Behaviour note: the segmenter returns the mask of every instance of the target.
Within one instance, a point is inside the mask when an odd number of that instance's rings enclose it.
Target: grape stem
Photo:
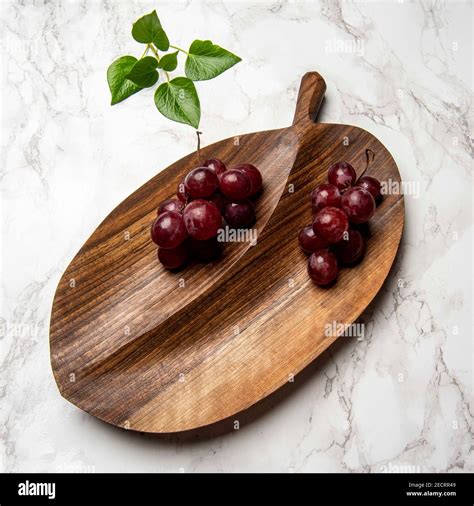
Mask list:
[[[362,173],[361,174],[357,179],[355,185],[358,183],[362,176],[364,176],[370,165],[375,159],[375,153],[369,148],[368,147],[365,151],[366,159],[366,166]]]
[[[202,166],[202,160],[200,148],[201,143],[200,140],[200,135],[202,135],[202,132],[197,130],[196,129],[197,141],[197,152],[198,165],[201,166]],[[184,206],[185,208],[190,201],[190,196],[188,195],[187,194]]]
[[[340,190],[341,194],[353,186],[356,186],[359,181],[364,175],[368,169],[370,165],[375,159],[375,153],[370,148],[366,148],[365,152],[366,158],[366,166],[361,174],[354,183],[352,186],[348,181],[345,189]]]
[[[203,133],[200,131],[196,130],[197,140],[197,154],[198,162],[201,166],[202,164],[202,159],[200,149],[201,142],[200,141],[200,135]]]

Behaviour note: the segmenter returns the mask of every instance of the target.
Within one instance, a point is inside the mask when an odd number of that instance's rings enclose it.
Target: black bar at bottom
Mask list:
[[[289,505],[293,506],[304,505],[399,505],[472,505],[474,501],[472,474],[419,474],[6,474],[0,475],[0,506],[33,504],[42,505],[140,505],[220,505]]]

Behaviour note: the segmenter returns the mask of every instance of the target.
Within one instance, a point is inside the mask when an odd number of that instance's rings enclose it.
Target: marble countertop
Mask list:
[[[101,2],[94,0],[20,3],[6,0],[0,6],[2,74],[0,187],[2,207],[1,225],[0,396],[0,470],[10,472],[199,472],[216,471],[333,472],[474,471],[472,448],[473,397],[472,300],[472,6],[471,2],[409,1],[366,2],[260,1]],[[113,207],[162,168],[196,148],[194,129],[167,121],[154,110],[152,90],[145,91],[112,108],[104,72],[111,61],[123,54],[140,55],[140,46],[130,38],[131,22],[155,7],[177,46],[186,46],[196,38],[208,38],[240,55],[244,61],[214,81],[198,84],[203,112],[201,127],[205,144],[233,135],[289,125],[301,77],[306,71],[318,70],[328,83],[320,121],[355,124],[375,134],[393,154],[404,180],[417,189],[406,196],[406,227],[395,267],[379,295],[364,315],[366,339],[341,339],[286,387],[247,414],[238,431],[210,429],[189,435],[153,436],[123,431],[94,419],[59,396],[49,365],[48,327],[53,294],[63,270],[98,223]]]

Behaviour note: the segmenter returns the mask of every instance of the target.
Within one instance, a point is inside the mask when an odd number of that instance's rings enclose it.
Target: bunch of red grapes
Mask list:
[[[190,171],[177,187],[177,198],[171,198],[162,202],[157,211],[157,217],[151,226],[151,238],[158,246],[158,259],[165,268],[176,269],[183,267],[189,258],[206,261],[219,257],[221,245],[217,240],[217,235],[223,224],[223,218],[230,228],[246,228],[255,221],[255,209],[253,201],[262,188],[262,177],[260,171],[252,164],[242,164],[228,170],[223,162],[215,157],[205,161],[203,165]]]
[[[360,225],[367,223],[374,213],[377,205],[381,198],[381,183],[373,177],[366,176],[360,177],[356,182],[356,172],[350,164],[345,162],[340,162],[331,166],[328,171],[328,183],[319,185],[312,191],[311,196],[313,219],[312,225],[305,226],[299,234],[298,239],[302,250],[310,256],[308,260],[308,273],[313,282],[321,286],[329,285],[336,279],[339,271],[339,265],[352,266],[361,260],[365,250],[365,240],[360,229]]]

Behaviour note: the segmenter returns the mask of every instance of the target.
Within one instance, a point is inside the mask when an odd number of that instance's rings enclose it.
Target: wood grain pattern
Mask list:
[[[314,123],[326,86],[320,75],[312,72],[303,77],[292,127],[244,135],[221,141],[202,149],[202,158],[219,157],[229,166],[243,162],[256,164],[263,173],[265,189],[257,204],[258,244],[226,243],[223,258],[208,264],[192,264],[179,273],[168,272],[159,265],[149,231],[159,202],[173,195],[182,177],[198,163],[194,152],[165,169],[125,200],[102,222],[71,262],[61,279],[54,298],[50,329],[51,364],[60,392],[69,401],[94,416],[118,426],[145,432],[176,432],[210,424],[245,409],[277,389],[324,351],[338,336],[325,336],[325,325],[334,322],[350,325],[360,315],[380,289],[394,260],[402,232],[404,216],[402,195],[386,195],[370,223],[371,236],[364,261],[353,269],[342,269],[337,284],[326,290],[313,285],[306,274],[306,258],[298,248],[297,233],[311,218],[309,192],[326,178],[327,166],[337,161],[348,161],[360,173],[365,166],[365,148],[371,148],[377,155],[368,173],[383,181],[400,181],[398,170],[389,152],[373,135],[355,126]]]

